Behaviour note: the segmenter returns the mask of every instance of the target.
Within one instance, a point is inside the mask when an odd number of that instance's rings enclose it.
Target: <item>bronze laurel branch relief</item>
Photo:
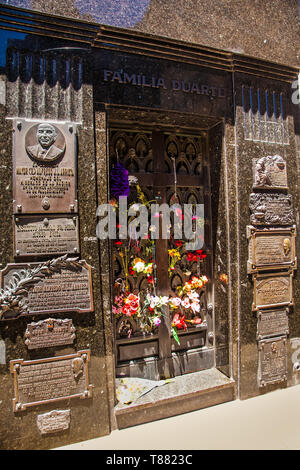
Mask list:
[[[81,271],[83,265],[82,261],[77,258],[67,258],[67,254],[58,258],[47,261],[34,267],[29,267],[13,273],[11,278],[7,285],[0,289],[0,319],[4,319],[9,312],[11,317],[15,318],[24,313],[28,313],[29,309],[26,302],[26,298],[30,290],[35,284],[56,273],[60,273],[62,269],[68,269],[74,271]]]

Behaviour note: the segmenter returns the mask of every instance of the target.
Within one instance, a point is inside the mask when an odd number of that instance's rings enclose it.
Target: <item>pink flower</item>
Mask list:
[[[161,322],[160,318],[158,317],[154,317],[153,320],[153,322],[155,326],[159,326]]]

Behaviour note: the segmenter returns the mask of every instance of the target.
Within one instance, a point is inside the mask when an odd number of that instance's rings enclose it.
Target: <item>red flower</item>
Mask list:
[[[135,272],[132,267],[129,267],[129,273],[130,275],[134,275],[135,273]]]
[[[178,329],[182,329],[180,328],[186,329],[187,327],[186,323],[185,322],[185,315],[180,315],[177,313],[175,313],[172,320],[173,327],[174,326]]]
[[[154,284],[155,281],[154,280],[153,276],[148,276],[147,278],[147,282],[150,284]]]
[[[181,247],[183,242],[182,241],[178,241],[178,240],[174,242],[177,247]]]
[[[120,246],[124,243],[121,241],[115,241],[115,245],[118,246]]]
[[[190,261],[188,262],[193,261],[193,254],[190,252],[188,252],[187,255],[187,260]]]

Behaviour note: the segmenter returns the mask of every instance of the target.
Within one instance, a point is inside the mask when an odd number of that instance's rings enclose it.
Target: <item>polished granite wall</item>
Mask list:
[[[205,0],[141,0],[137,1],[133,0],[67,0],[63,3],[59,0],[46,0],[42,2],[35,0],[11,0],[9,4],[46,13],[87,20],[103,24],[127,28],[132,28],[139,31],[212,47],[239,52],[250,56],[296,66],[300,64],[299,43],[299,13],[297,0],[216,0],[212,2]],[[2,0],[1,3],[8,3]]]
[[[238,214],[237,225],[237,231],[239,239],[238,247],[239,283],[238,289],[239,295],[239,327],[240,359],[239,363],[240,389],[240,398],[242,399],[268,392],[272,390],[296,384],[300,382],[300,373],[293,368],[295,347],[298,343],[300,332],[299,314],[300,302],[299,292],[300,282],[299,275],[296,270],[293,280],[294,307],[289,309],[289,324],[287,368],[288,374],[287,381],[264,387],[259,387],[257,382],[258,362],[258,346],[256,338],[257,321],[256,314],[252,312],[251,307],[253,300],[253,283],[251,277],[247,273],[248,244],[246,234],[246,226],[250,224],[249,199],[252,192],[253,178],[252,159],[268,155],[280,155],[286,159],[287,165],[288,193],[292,195],[297,234],[296,243],[299,249],[299,193],[298,168],[299,162],[297,158],[295,128],[295,117],[299,120],[299,107],[292,103],[291,94],[292,90],[290,84],[273,80],[272,81],[243,74],[235,74],[236,104],[236,130],[237,174],[237,197],[236,201]],[[257,90],[260,90],[261,99],[266,90],[278,97],[282,93],[284,97],[284,135],[279,132],[276,139],[270,130],[269,143],[265,134],[260,137],[257,130],[259,110],[257,104],[253,105],[252,124],[249,118],[251,111],[249,101],[243,100],[242,91],[243,86],[249,91],[250,86],[253,94],[253,104],[255,93],[257,103]],[[269,117],[272,127],[276,126],[276,116],[279,123],[280,117],[279,101],[276,101],[277,111],[273,112],[269,103]],[[267,111],[261,108],[261,119],[265,120]]]
[[[0,373],[0,449],[48,449],[60,445],[109,434],[111,428],[109,412],[109,402],[113,393],[108,393],[107,373],[111,381],[113,376],[105,334],[106,321],[103,315],[103,310],[108,311],[101,289],[104,284],[104,279],[99,258],[100,253],[96,233],[96,218],[98,178],[102,171],[95,159],[95,139],[92,86],[87,84],[90,83],[88,66],[85,62],[81,86],[74,86],[74,81],[64,88],[60,79],[51,88],[45,79],[40,84],[31,77],[25,82],[20,73],[1,77],[2,90],[6,91],[1,97],[1,165],[0,170],[1,192],[0,206],[1,216],[1,270],[8,263],[16,262],[13,255],[12,218],[12,122],[10,118],[20,117],[30,119],[38,118],[59,121],[70,120],[78,123],[78,183],[80,258],[85,260],[92,268],[92,276],[94,309],[93,313],[79,313],[71,315],[76,331],[76,338],[73,346],[64,346],[29,351],[25,345],[24,338],[27,323],[50,317],[45,314],[4,321],[0,325],[1,358]],[[93,387],[93,397],[86,399],[76,398],[32,407],[19,413],[13,413],[12,400],[14,395],[13,382],[9,369],[9,361],[16,359],[36,359],[69,354],[88,348],[91,352],[91,361],[89,365],[89,380]],[[52,410],[66,410],[71,409],[71,422],[68,430],[42,436],[37,427],[37,416]],[[61,70],[69,62],[70,56],[59,56]],[[70,314],[62,313],[53,313],[52,318],[70,318]]]
[[[12,380],[8,371],[9,360],[19,358],[33,358],[25,347],[23,338],[27,322],[23,319],[10,322],[2,322],[0,326],[0,346],[5,345],[5,357],[0,356],[0,399],[1,447],[6,448],[47,448],[107,434],[114,425],[114,362],[113,339],[110,306],[110,263],[108,245],[95,238],[96,206],[108,198],[107,130],[110,118],[127,120],[133,115],[127,111],[129,106],[139,108],[139,115],[148,125],[154,120],[172,126],[204,127],[209,129],[212,189],[212,210],[215,295],[216,345],[216,366],[225,374],[236,379],[237,395],[243,399],[278,388],[299,383],[299,373],[293,369],[292,356],[300,339],[299,309],[300,287],[297,273],[293,281],[295,305],[289,316],[290,335],[288,341],[288,383],[260,389],[257,384],[258,356],[256,336],[257,317],[252,313],[253,285],[246,271],[248,254],[247,250],[246,227],[249,223],[249,197],[252,190],[252,159],[267,154],[279,153],[287,159],[289,191],[293,196],[297,227],[299,234],[298,197],[300,168],[299,111],[291,101],[291,87],[289,83],[251,76],[201,68],[191,65],[107,51],[97,51],[91,59],[95,72],[87,75],[81,86],[53,84],[2,76],[0,95],[1,127],[0,206],[2,224],[0,224],[2,269],[8,262],[14,262],[12,247],[12,189],[11,185],[12,165],[12,125],[6,117],[21,117],[79,121],[78,136],[79,200],[81,258],[92,264],[95,313],[74,316],[77,340],[73,348],[58,349],[55,354],[64,354],[89,347],[92,353],[90,380],[94,387],[94,399],[62,402],[58,406],[42,405],[15,416],[12,411],[11,400],[13,393]],[[233,30],[232,10],[224,10],[224,2],[210,11],[211,6],[206,5],[207,14],[199,17],[206,21],[207,29],[196,26],[185,4],[178,2],[175,9],[173,2],[151,1],[144,17],[133,27],[150,32],[221,47],[224,32],[227,48],[245,46],[244,52],[284,63],[295,64],[297,50],[294,46],[288,49],[287,42],[297,40],[297,29],[291,26],[297,19],[295,14],[288,27],[286,22],[295,12],[296,2],[288,2],[284,11],[273,18],[282,21],[288,32],[276,49],[267,41],[260,44],[256,37],[263,38],[263,31],[255,32],[255,37],[243,36],[239,26],[235,35],[228,32]],[[285,125],[290,139],[284,144],[245,139],[242,85],[285,93],[287,100],[287,119]],[[150,76],[154,73],[159,77],[194,80],[225,87],[226,98],[210,100],[208,96],[152,88],[142,89],[126,84],[104,82],[104,68],[111,70],[128,70]],[[36,416],[48,410],[71,408],[72,417],[70,431],[40,439],[36,426]],[[232,29],[216,29],[214,15],[221,11]],[[48,12],[62,14],[57,1],[42,4]],[[254,2],[242,3],[250,21],[256,21],[251,10]],[[270,22],[263,22],[268,38],[275,37]],[[163,31],[158,12],[168,18],[168,30]],[[184,26],[175,30],[175,18],[180,26],[178,14],[184,12]],[[277,2],[264,2],[265,10],[278,6]],[[65,14],[76,16],[76,10],[66,8]],[[30,2],[33,9],[41,8],[36,2]],[[202,11],[200,2],[193,2],[194,6]],[[51,351],[43,351],[41,356],[52,355]],[[300,238],[298,234],[296,246],[300,247]],[[77,10],[85,4],[77,2]],[[132,2],[126,5],[134,8]]]

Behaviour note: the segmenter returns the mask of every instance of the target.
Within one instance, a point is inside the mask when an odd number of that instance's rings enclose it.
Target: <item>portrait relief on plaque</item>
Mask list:
[[[68,213],[77,212],[76,185],[77,157],[76,152],[76,124],[63,122],[59,123],[40,121],[31,121],[24,119],[14,119],[13,146],[13,206],[15,214],[38,213]]]
[[[293,270],[297,268],[297,262],[295,242],[296,234],[296,226],[288,228],[280,228],[274,229],[272,228],[260,229],[253,226],[247,226],[248,250],[248,262],[247,267],[248,274],[254,273],[263,270],[279,269],[284,268],[293,269]]]
[[[284,158],[279,155],[272,156],[265,156],[261,158],[253,160],[253,172],[254,178],[253,187],[263,189],[287,189],[287,177],[286,162]]]
[[[287,380],[287,335],[276,337],[258,341],[259,360],[258,375],[258,382],[260,388],[268,385]]]
[[[25,144],[26,150],[30,157],[40,162],[54,162],[60,158],[64,154],[66,146],[65,139],[62,133],[55,125],[48,123],[41,123],[30,127],[25,136]]]

